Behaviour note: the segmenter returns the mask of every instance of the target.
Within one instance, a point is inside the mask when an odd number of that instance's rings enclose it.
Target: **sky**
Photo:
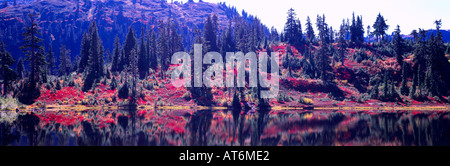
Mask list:
[[[338,30],[341,24],[343,19],[352,18],[352,13],[355,12],[355,15],[362,15],[365,32],[368,25],[372,27],[378,13],[382,14],[390,26],[387,33],[389,34],[395,29],[398,23],[403,34],[409,34],[412,30],[420,28],[425,29],[430,29],[435,28],[434,20],[442,19],[442,29],[450,29],[450,0],[359,0],[203,0],[203,1],[212,3],[225,2],[229,5],[235,6],[240,13],[243,9],[250,14],[254,15],[261,19],[262,23],[266,24],[269,28],[273,26],[280,32],[283,28],[286,21],[287,13],[288,9],[292,8],[296,11],[297,15],[301,22],[304,30],[307,16],[309,16],[314,26],[318,14],[325,14],[328,25],[333,26],[333,29]],[[180,0],[186,3],[187,0]],[[198,0],[193,1],[198,2]]]

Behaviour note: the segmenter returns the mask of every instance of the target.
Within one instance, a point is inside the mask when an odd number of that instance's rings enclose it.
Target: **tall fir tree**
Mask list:
[[[360,44],[364,42],[364,28],[362,22],[362,16],[357,16],[355,20],[355,15],[353,12],[352,23],[350,27],[351,39],[351,41],[357,44]]]
[[[131,53],[131,50],[137,50],[137,39],[133,29],[133,28],[132,24],[129,28],[129,30],[126,36],[125,43],[123,47],[124,54],[122,58],[121,57],[121,62],[119,66],[119,71],[121,71],[130,66],[130,61],[129,61]]]
[[[16,69],[16,74],[18,79],[22,79],[24,78],[24,74],[25,70],[22,57],[20,57],[18,61],[18,63]]]
[[[217,46],[217,38],[216,34],[217,30],[217,23],[211,18],[214,16],[208,16],[204,27],[204,43],[205,41],[204,50],[205,48],[204,52],[210,52],[214,51],[218,52],[219,50]]]
[[[40,92],[38,87],[39,83],[43,82],[42,73],[43,68],[46,64],[45,60],[45,56],[43,52],[44,48],[40,44],[42,41],[42,39],[38,37],[40,35],[40,31],[36,19],[35,20],[36,14],[28,14],[30,24],[25,27],[25,32],[23,32],[24,40],[23,45],[20,47],[27,57],[26,60],[30,62],[29,64],[30,74],[27,81],[23,87],[21,95],[19,97],[19,101],[25,104],[30,104],[34,103],[34,99],[38,98],[40,96]]]
[[[307,18],[306,29],[306,37],[308,42],[311,43],[315,40],[315,34],[314,29],[311,22],[309,15]]]
[[[399,64],[403,64],[403,54],[405,53],[406,49],[406,45],[404,40],[401,35],[401,32],[400,27],[398,24],[397,27],[394,32],[392,43],[393,48],[396,56],[397,63]]]
[[[151,68],[156,71],[158,67],[157,50],[156,34],[154,30],[151,31],[150,42],[151,40],[149,50],[150,68]]]
[[[47,55],[47,64],[48,62],[47,69],[47,73],[50,75],[54,75],[54,72],[53,71],[55,67],[55,59],[54,54],[52,48],[52,44],[50,43],[48,48]]]
[[[86,68],[88,65],[89,58],[90,54],[89,55],[90,51],[91,43],[89,36],[89,34],[85,32],[86,33],[83,33],[81,44],[81,51],[80,53],[81,57],[80,61],[78,65],[78,73],[82,73],[85,72]]]
[[[60,61],[59,68],[59,76],[64,76],[69,74],[70,70],[70,55],[67,54],[66,46],[64,45],[62,45],[60,49],[59,57]]]
[[[86,78],[85,78],[82,90],[85,92],[89,91],[95,83],[99,82],[100,78],[105,75],[104,70],[104,62],[103,47],[102,42],[99,36],[97,26],[95,21],[93,21],[89,27],[90,31],[90,41],[89,60],[88,62]]]
[[[285,35],[285,39],[289,44],[296,45],[300,45],[303,41],[303,35],[300,21],[297,19],[295,11],[293,8],[289,9],[287,14],[288,14],[284,29]]]
[[[337,40],[338,44],[338,48],[339,60],[343,66],[344,64],[346,48],[347,48],[345,37],[346,31],[346,27],[345,20],[343,20],[343,22],[340,27],[339,33],[338,33],[339,35]]]
[[[159,21],[158,26],[158,30],[157,49],[157,55],[161,56],[160,57],[160,59],[161,71],[163,72],[167,70],[169,66],[169,44],[168,35],[166,31],[167,29],[165,23],[161,21]],[[164,78],[164,73],[163,76]]]
[[[147,73],[149,68],[148,63],[149,62],[148,57],[147,51],[145,46],[144,33],[144,28],[142,27],[141,31],[141,35],[139,48],[138,57],[138,62],[139,76],[140,78],[144,78],[145,77]]]
[[[407,62],[403,62],[402,69],[402,81],[400,87],[400,92],[401,94],[406,96],[407,94],[408,96],[409,90],[407,86],[408,78],[407,72],[408,68],[409,67]]]
[[[13,81],[17,78],[17,76],[13,69],[11,69],[11,67],[15,62],[13,58],[9,52],[5,50],[5,45],[2,40],[2,42],[0,44],[0,72],[1,70],[0,76],[3,80],[3,96],[6,96],[11,88],[11,85]]]
[[[386,20],[384,18],[381,14],[382,13],[379,13],[373,26],[374,30],[373,34],[376,35],[377,39],[377,42],[379,42],[380,35],[382,39],[383,39],[386,34],[386,29],[387,31],[389,27],[386,23]]]
[[[113,57],[112,61],[111,70],[113,72],[117,72],[119,71],[119,67],[120,59],[119,59],[121,54],[120,53],[120,43],[118,35],[116,35],[114,44]]]
[[[435,21],[436,27],[437,32],[435,37],[432,33],[430,37],[429,36],[428,47],[429,53],[427,57],[426,55],[427,67],[426,82],[425,82],[428,94],[431,98],[436,96],[440,97],[448,95],[447,92],[449,88],[450,84],[450,78],[449,80],[450,75],[448,71],[450,70],[450,64],[445,56],[445,47],[442,34],[440,30],[442,24],[440,19]]]

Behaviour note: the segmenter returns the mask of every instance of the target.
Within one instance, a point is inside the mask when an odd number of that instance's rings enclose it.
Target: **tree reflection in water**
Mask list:
[[[370,111],[355,112],[333,111],[309,111],[265,110],[254,111],[250,110],[158,110],[94,111],[73,112],[69,111],[47,112],[42,111],[17,113],[13,112],[0,112],[0,146],[7,146],[146,146],[210,146],[214,145],[235,146],[319,146],[347,145],[351,146],[372,145],[430,146],[441,145],[450,145],[450,121],[449,112],[445,111],[398,111],[394,112]]]

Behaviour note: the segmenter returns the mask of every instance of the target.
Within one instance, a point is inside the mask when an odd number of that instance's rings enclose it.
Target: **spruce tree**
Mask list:
[[[132,49],[131,51],[130,58],[129,62],[130,60],[129,72],[131,73],[132,77],[132,90],[130,104],[136,104],[137,102],[137,86],[139,74],[138,59],[138,57],[135,49]]]
[[[392,45],[396,55],[396,59],[398,64],[402,64],[403,62],[403,54],[405,53],[406,49],[406,45],[404,41],[404,40],[401,35],[400,27],[398,24],[397,27],[395,31],[394,32],[393,40],[392,41]]]
[[[352,17],[352,23],[350,27],[351,37],[351,42],[352,42],[356,43],[357,41],[357,30],[355,29],[357,29],[356,25],[357,27],[356,22],[355,15],[353,12]]]
[[[300,21],[297,19],[295,11],[293,8],[289,9],[287,14],[288,14],[284,29],[285,35],[285,39],[289,44],[294,45],[299,45],[302,43],[303,39],[303,37],[301,25]]]
[[[357,42],[359,43],[363,43],[364,41],[364,28],[363,23],[362,16],[358,16],[357,19],[356,25],[356,29],[355,29],[357,33],[356,36],[357,34]]]
[[[207,52],[211,52],[214,51],[218,52],[219,50],[217,46],[217,38],[216,33],[217,29],[215,29],[217,26],[215,22],[214,24],[212,17],[210,16],[208,16],[204,27],[204,36],[205,46],[204,46],[206,50],[203,51]]]
[[[308,42],[311,43],[314,41],[315,37],[314,29],[311,22],[309,15],[307,18],[306,29],[306,37]]]
[[[354,12],[353,14],[352,21],[352,25],[350,26],[351,40],[353,42],[357,44],[360,44],[364,42],[364,28],[362,22],[362,16],[357,16],[356,20],[355,17]]]
[[[91,42],[89,38],[89,34],[85,32],[83,35],[81,43],[81,51],[80,53],[81,57],[80,61],[78,65],[78,73],[82,73],[85,72],[87,65],[88,67],[89,56],[91,44]]]
[[[11,84],[16,78],[17,77],[16,74],[13,69],[10,68],[15,62],[13,58],[10,53],[5,50],[5,46],[3,42],[3,40],[0,44],[0,71],[1,71],[0,75],[3,80],[3,96],[5,96],[8,94],[10,87],[11,89]]]
[[[145,45],[144,36],[144,30],[142,27],[141,31],[141,35],[139,48],[138,59],[138,66],[140,78],[144,78],[147,73],[149,68],[148,63],[149,62],[147,52]]]
[[[118,35],[116,35],[114,45],[113,57],[112,61],[111,70],[113,72],[118,72],[119,70],[119,65],[120,61],[119,61],[120,59],[119,58],[121,54],[120,53],[120,46],[119,39]]]
[[[379,13],[373,26],[374,30],[374,36],[375,34],[377,38],[377,42],[379,42],[380,35],[382,38],[383,39],[386,33],[386,31],[389,27],[386,23],[385,19],[384,18],[381,14],[382,13]]]
[[[60,58],[59,71],[59,76],[64,76],[68,74],[69,73],[68,68],[68,63],[70,63],[70,61],[68,61],[66,50],[66,48],[63,44],[60,49],[59,58]]]
[[[20,57],[18,61],[17,67],[16,70],[16,74],[18,78],[19,79],[23,79],[24,77],[24,72],[25,70],[22,57]]]
[[[338,49],[339,59],[342,65],[344,65],[345,54],[347,46],[346,47],[346,42],[345,37],[346,29],[345,20],[343,20],[343,22],[340,27],[338,39]]]
[[[407,82],[408,78],[407,74],[408,64],[405,62],[403,62],[402,69],[402,80],[400,88],[400,92],[401,94],[406,96],[407,94],[408,96],[409,90],[407,86]]]
[[[158,24],[158,30],[157,49],[157,55],[161,56],[160,57],[160,61],[162,73],[168,69],[169,65],[169,46],[168,35],[166,31],[166,25],[163,23],[165,22],[160,21]],[[163,76],[164,78],[164,73]]]
[[[428,44],[429,55],[426,56],[427,66],[427,82],[428,86],[426,86],[429,93],[430,97],[438,96],[439,97],[443,96],[447,96],[448,85],[450,84],[450,78],[449,80],[450,75],[448,71],[450,70],[450,64],[445,56],[445,47],[442,34],[440,30],[442,24],[440,20],[435,21],[437,34],[434,37],[433,33],[430,37]]]
[[[150,52],[149,56],[150,62],[150,68],[151,68],[156,71],[158,66],[158,60],[156,54],[157,56],[157,49],[156,34],[154,30],[152,30],[150,40],[151,41],[150,44],[149,51],[150,49],[149,53]]]
[[[47,72],[49,75],[53,75],[53,73],[54,75],[53,70],[55,66],[55,61],[54,54],[52,49],[52,45],[51,42],[48,48],[47,57],[47,61],[48,65],[47,68]]]
[[[103,50],[102,42],[99,36],[97,26],[95,21],[93,21],[90,26],[90,41],[89,60],[88,62],[86,78],[85,78],[82,90],[85,92],[89,91],[96,82],[99,82],[99,79],[105,74],[103,69],[104,65],[104,61]]]
[[[132,26],[131,27],[130,25],[129,30],[126,36],[125,43],[123,47],[124,54],[122,58],[121,57],[121,62],[119,66],[119,71],[121,71],[125,69],[126,67],[130,66],[130,61],[129,61],[131,53],[131,50],[137,50],[137,39]]]
[[[24,39],[23,45],[20,47],[27,57],[26,60],[30,62],[30,75],[27,82],[26,82],[24,87],[23,87],[21,95],[19,97],[19,101],[25,104],[30,104],[34,103],[33,99],[39,98],[40,92],[38,86],[38,84],[42,82],[43,79],[41,74],[43,65],[46,65],[45,59],[45,55],[43,53],[43,47],[39,45],[43,40],[37,36],[41,34],[37,23],[35,19],[36,15],[30,13],[28,16],[30,20],[30,24],[25,27],[25,32],[23,33]]]

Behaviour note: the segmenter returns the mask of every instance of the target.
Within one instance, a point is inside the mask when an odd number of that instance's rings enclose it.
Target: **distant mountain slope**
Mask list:
[[[450,30],[440,30],[442,34],[444,42],[449,43],[450,43]],[[433,30],[428,30],[428,31],[427,35],[431,35],[432,32],[435,36],[437,34],[437,30],[431,29]]]
[[[106,49],[112,50],[114,36],[117,35],[123,40],[130,25],[133,24],[139,38],[141,27],[147,28],[156,26],[159,20],[166,21],[169,17],[173,18],[177,25],[178,31],[183,35],[183,42],[188,49],[194,38],[193,32],[195,28],[203,29],[203,25],[208,15],[214,13],[218,16],[219,29],[223,29],[228,26],[229,20],[234,21],[235,16],[240,16],[235,7],[228,7],[224,3],[216,4],[205,2],[191,2],[182,4],[178,2],[168,3],[164,0],[36,0],[36,1],[15,6],[10,5],[6,8],[0,9],[0,39],[8,44],[8,50],[15,56],[22,54],[18,47],[22,42],[22,33],[24,25],[26,22],[28,13],[40,13],[37,19],[42,30],[42,37],[46,43],[52,43],[55,52],[58,51],[60,45],[65,44],[69,50],[71,48],[72,57],[80,53],[80,45],[82,33],[88,29],[88,25],[92,20],[96,21],[99,28],[100,36]],[[249,15],[244,15],[242,19],[248,22],[252,20],[253,16]]]

